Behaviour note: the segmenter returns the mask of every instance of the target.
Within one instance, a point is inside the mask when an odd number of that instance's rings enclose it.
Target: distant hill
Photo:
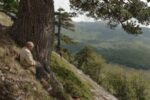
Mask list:
[[[143,34],[138,36],[129,34],[127,33],[119,26],[114,29],[110,29],[108,25],[106,23],[102,22],[78,22],[80,23],[75,23],[76,28],[76,32],[72,32],[64,30],[64,34],[68,35],[80,43],[76,45],[65,45],[68,49],[74,53],[81,49],[84,45],[91,45],[95,48],[97,52],[104,56],[107,60],[108,62],[121,64],[126,65],[130,67],[146,69],[150,69],[150,29],[148,28],[142,28],[143,30]]]

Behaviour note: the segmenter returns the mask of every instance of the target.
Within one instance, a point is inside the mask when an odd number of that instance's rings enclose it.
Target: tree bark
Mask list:
[[[47,66],[47,68],[49,68],[50,62],[51,53],[53,48],[54,36],[54,5],[53,0],[21,0],[19,6],[19,10],[17,19],[12,27],[11,32],[11,34],[16,41],[18,43],[23,46],[27,41],[33,41],[35,45],[34,56],[35,59],[40,62],[43,66]],[[47,72],[47,77],[51,82],[52,87],[54,88],[57,93],[58,91],[60,96],[60,92],[63,93],[63,87],[56,78],[52,71],[49,70],[45,68],[44,67],[45,71],[44,73]],[[62,95],[61,98],[63,97]],[[49,76],[50,74],[50,78]]]
[[[54,7],[53,0],[21,0],[18,14],[18,18],[14,24],[12,28],[12,35],[19,44],[23,45],[28,41],[33,41],[35,45],[34,56],[36,60],[42,62],[40,63],[47,62],[50,56],[52,50],[54,38]]]

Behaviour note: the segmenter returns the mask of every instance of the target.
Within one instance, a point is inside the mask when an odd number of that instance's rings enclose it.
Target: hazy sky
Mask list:
[[[62,8],[63,8],[67,11],[72,11],[70,9],[70,5],[69,0],[54,0],[55,6],[55,10],[56,10],[61,7]],[[85,17],[87,16],[81,15],[75,18],[72,19],[75,21],[94,21],[92,20],[94,19],[90,18]]]
[[[55,5],[55,9],[61,8],[60,7],[65,9],[66,11],[70,11],[70,9],[69,4],[70,6],[69,0],[54,0]]]

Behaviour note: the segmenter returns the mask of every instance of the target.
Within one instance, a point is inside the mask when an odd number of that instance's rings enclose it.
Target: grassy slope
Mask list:
[[[16,47],[13,42],[6,34],[2,34],[0,33],[0,69],[0,100],[17,100],[15,99],[24,100],[54,100],[43,88],[39,81],[36,80],[34,76],[34,75],[31,70],[26,70],[14,59],[19,49],[19,48]]]
[[[89,77],[84,74],[83,73],[83,72],[75,67],[75,66],[71,64],[63,58],[59,56],[59,55],[54,52],[53,51],[52,58],[52,68],[56,74],[57,76],[63,84],[65,88],[68,93],[71,93],[72,97],[73,95],[81,97],[81,100],[83,99],[84,100],[94,100],[91,97],[91,96],[95,98],[97,100],[116,100],[116,98],[115,98],[107,92],[95,82],[89,78]]]
[[[14,59],[16,54],[21,50],[17,47],[16,47],[12,40],[5,34],[0,34],[1,35],[0,42],[0,88],[1,86],[0,93],[0,99],[9,99],[13,100],[17,98],[21,98],[23,100],[27,99],[28,100],[54,100],[43,88],[39,81],[36,80],[31,70],[26,70]],[[78,69],[63,58],[58,55],[57,53],[53,52],[52,57],[52,66],[51,64],[52,69],[61,83],[62,83],[64,87],[66,92],[73,97],[78,97],[82,100],[95,100],[93,99],[100,100],[116,100],[115,98],[108,93],[101,87],[98,85],[87,76],[85,75],[79,70]],[[4,90],[6,93],[2,94]]]
[[[55,73],[57,76],[57,77],[63,85],[67,93],[71,94],[73,98],[74,97],[78,97],[81,98],[85,100],[90,100],[94,99],[92,97],[92,93],[90,92],[90,88],[89,84],[83,81],[82,82],[83,77],[78,77],[80,76],[75,73],[74,72],[72,68],[69,63],[65,62],[63,58],[62,58],[57,54],[53,52],[52,57],[52,66],[51,64],[52,69]]]
[[[36,80],[32,73],[28,70],[24,70],[14,59],[14,58],[16,54],[19,49],[15,46],[13,41],[5,34],[1,34],[3,33],[1,29],[0,32],[0,100],[17,100],[15,99],[24,100],[53,100],[53,98],[49,96],[47,92],[43,89],[42,85]],[[0,13],[0,24],[7,26],[9,26],[13,23],[12,22],[9,17],[2,13]]]

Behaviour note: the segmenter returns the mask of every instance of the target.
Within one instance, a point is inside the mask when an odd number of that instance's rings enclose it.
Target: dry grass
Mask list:
[[[15,59],[16,55],[18,54],[19,48],[15,46],[14,41],[11,40],[9,36],[4,33],[0,33],[0,100],[17,100],[15,99],[24,100],[54,100],[49,95],[43,88],[41,84],[36,80],[35,75],[32,74],[30,70],[26,70],[21,66],[20,65]]]
[[[4,14],[5,13],[0,12],[0,24],[4,25],[5,26],[11,26],[13,23],[13,21],[11,21],[11,18]]]

